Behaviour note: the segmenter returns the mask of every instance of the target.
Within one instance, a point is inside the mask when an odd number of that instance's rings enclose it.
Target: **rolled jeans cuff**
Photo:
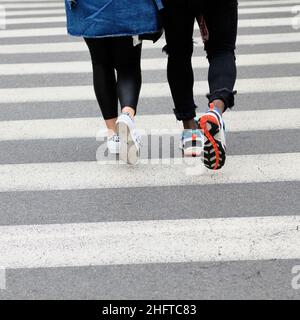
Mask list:
[[[197,106],[195,106],[192,110],[186,111],[185,112],[179,111],[176,109],[173,110],[177,120],[180,121],[188,121],[194,119],[196,116],[196,110]]]
[[[237,91],[233,91],[226,88],[225,88],[214,91],[212,94],[207,94],[207,97],[209,101],[209,103],[211,103],[216,100],[221,100],[224,102],[225,106],[225,112],[228,108],[232,108],[235,104],[235,96],[237,93]]]

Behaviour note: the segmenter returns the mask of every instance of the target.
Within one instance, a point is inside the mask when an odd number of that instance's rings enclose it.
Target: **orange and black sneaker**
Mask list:
[[[203,159],[204,163],[207,168],[213,170],[217,170],[221,169],[224,165],[226,160],[226,150],[225,129],[225,125],[221,115],[220,116],[219,112],[215,109],[212,103],[208,112],[199,119],[199,128],[203,131],[204,139],[204,148]]]

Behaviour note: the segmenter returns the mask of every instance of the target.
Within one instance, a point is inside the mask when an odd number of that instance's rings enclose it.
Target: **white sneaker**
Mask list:
[[[135,125],[131,117],[126,113],[122,113],[119,117],[116,124],[117,126],[117,131],[120,138],[120,160],[121,160],[131,165],[135,165],[139,162],[141,141],[139,136],[136,130]]]
[[[118,135],[116,134],[108,138],[107,141],[107,145],[108,151],[112,154],[119,154],[120,148],[120,140]]]

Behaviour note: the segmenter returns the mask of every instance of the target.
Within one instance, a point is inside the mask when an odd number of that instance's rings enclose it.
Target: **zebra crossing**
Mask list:
[[[63,1],[39,0],[0,0],[0,6],[6,8],[6,29],[0,31],[0,188],[0,267],[7,268],[6,290],[0,290],[0,299],[31,298],[111,299],[262,298],[299,298],[300,293],[291,288],[291,268],[300,263],[299,203],[300,159],[300,66],[300,31],[295,26],[295,8],[300,5],[300,0],[240,1],[240,28],[238,40],[237,60],[240,75],[236,87],[239,94],[236,107],[225,114],[229,152],[227,166],[220,172],[207,171],[200,163],[182,158],[177,146],[181,128],[172,114],[172,103],[165,73],[166,57],[161,51],[164,39],[155,44],[145,43],[142,62],[144,81],[136,124],[143,136],[141,163],[134,168],[116,164],[116,160],[107,157],[103,149],[104,124],[97,105],[92,87],[91,66],[86,46],[81,39],[69,37],[66,33]],[[195,29],[195,94],[200,113],[206,109],[205,95],[208,91],[206,61],[198,31]]]

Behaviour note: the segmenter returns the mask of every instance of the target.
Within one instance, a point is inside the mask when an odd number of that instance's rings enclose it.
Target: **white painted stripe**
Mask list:
[[[299,5],[299,0],[265,0],[259,1],[261,0],[258,0],[254,1],[239,1],[239,6],[242,7],[248,7],[252,6],[254,7],[267,6],[269,5],[273,7],[273,6],[282,5],[289,5],[287,4],[294,5]]]
[[[207,219],[138,221],[45,225],[11,226],[0,226],[0,265],[6,268],[37,268],[137,264],[170,263],[217,261],[229,261],[295,259],[300,259],[300,234],[299,230],[300,216],[269,216],[265,217],[225,218]]]
[[[61,4],[61,2],[59,2],[51,0],[1,0],[1,3],[11,3],[11,2],[15,3],[19,3],[27,5],[28,3],[32,3],[36,2],[39,3],[43,2],[52,3],[56,3]],[[240,1],[240,4],[246,3],[255,4],[262,2],[266,2],[271,4],[275,4],[288,3],[292,1],[288,0],[283,0],[261,1],[255,0],[257,1]]]
[[[37,17],[31,18],[9,18],[5,20],[6,25],[28,24],[36,24],[51,23],[66,22],[66,20],[65,16],[61,16],[57,17],[41,17],[35,18]]]
[[[21,10],[7,11],[6,13],[6,17],[15,16],[29,16],[29,15],[33,16],[38,15],[36,16],[43,15],[65,15],[65,9],[47,9],[43,10],[39,9],[41,10]],[[247,8],[246,10],[248,10]]]
[[[85,138],[91,138],[95,139],[97,135],[101,136],[105,135],[105,126],[103,120],[96,118],[73,118],[69,119],[50,119],[32,120],[10,121],[0,121],[0,141],[25,140],[54,139]],[[262,131],[291,129],[300,129],[300,109],[278,109],[276,110],[235,111],[225,113],[224,118],[226,122],[226,126],[227,132]],[[137,128],[143,128],[142,134],[148,134],[152,132],[172,135],[181,133],[182,128],[181,123],[176,122],[173,114],[163,114],[161,115],[152,115],[136,116],[136,122]]]
[[[288,26],[292,27],[293,23],[293,19],[292,17],[290,18],[273,18],[253,19],[243,19],[239,20],[239,28],[243,28],[260,27],[267,27],[284,26]]]
[[[165,159],[161,160],[151,159],[143,159],[139,165],[131,168],[126,165],[119,165],[114,161],[51,163],[0,165],[0,192],[61,190],[75,190],[121,188],[150,187],[159,186],[229,184],[242,183],[254,183],[286,181],[300,181],[300,153],[283,153],[279,154],[229,156],[226,165],[221,171],[215,172],[204,168],[199,158],[195,169],[195,159]],[[292,164],[293,170],[288,169]]]
[[[0,38],[16,37],[20,37],[23,31],[24,36],[37,36],[64,35],[66,32],[66,28],[39,28],[37,29],[28,29],[6,30],[2,30],[0,34]],[[239,28],[265,27],[286,26],[293,26],[293,17],[289,18],[281,18],[247,19],[241,19],[239,22]],[[30,18],[26,18],[6,19],[5,22],[7,25],[30,24],[56,23],[62,22],[67,22],[64,16],[62,17],[46,17]]]
[[[43,10],[21,10],[7,11],[6,14],[7,17],[12,16],[27,16],[31,15],[33,16],[38,15],[36,16],[43,15],[65,15],[65,9],[47,9]],[[284,6],[282,7],[270,7],[248,8],[240,8],[239,11],[239,15],[257,14],[262,13],[291,13],[292,7],[290,6]]]
[[[44,28],[24,29],[3,30],[0,31],[0,38],[4,38],[31,37],[51,36],[66,35],[67,31],[65,27],[61,27],[63,28]]]
[[[300,40],[300,33],[296,32],[290,33],[280,33],[274,34],[276,33],[268,34],[246,35],[241,36],[243,35],[238,36],[237,45],[252,45],[267,44],[286,43],[299,42]],[[199,44],[200,43],[200,39],[198,39]]]
[[[54,2],[40,3],[8,3],[4,4],[6,9],[24,9],[25,5],[27,9],[31,8],[35,8],[33,9],[40,8],[64,8],[64,2],[62,1],[58,2]]]
[[[42,53],[65,52],[87,52],[87,48],[84,42],[80,41],[75,42],[64,43],[49,43],[33,44],[1,45],[0,48],[0,54],[21,54]],[[253,35],[244,35],[238,36],[238,39],[237,43],[239,46],[244,45],[271,44],[282,43],[289,43],[300,42],[300,35],[299,31],[294,33],[265,34]],[[165,45],[165,40],[160,40],[157,44],[153,45],[147,42],[143,44],[144,49],[155,49],[160,48]],[[197,47],[202,46],[202,42],[200,38],[195,38],[196,43],[195,46]]]
[[[288,26],[292,26],[292,17],[288,18],[274,18],[252,19],[240,19],[239,24],[239,28],[263,27]],[[7,25],[30,24],[56,23],[63,22],[65,24],[66,20],[65,16],[61,16],[57,17],[51,17],[17,18],[9,18],[5,20]]]
[[[89,100],[87,101],[95,100],[94,92],[92,86],[73,86],[69,87],[49,87],[27,88],[18,88],[0,89],[0,103],[19,103],[42,102],[55,102]],[[268,78],[246,79],[241,79],[237,81],[236,88],[240,94],[276,92],[291,92],[300,90],[300,77],[280,77],[278,78]],[[170,90],[168,84],[164,82],[162,83],[147,83],[143,85],[141,97],[147,98],[170,97]],[[207,81],[200,81],[195,83],[195,95],[204,95],[209,91]]]
[[[41,53],[45,53],[68,52],[83,52],[81,51],[87,52],[87,48],[86,44],[82,41],[75,42],[65,43],[66,42],[54,43],[27,44],[5,45],[0,45],[0,54],[24,54]],[[300,32],[299,34],[299,43],[300,41]]]
[[[6,8],[11,9],[24,9],[25,4],[27,9],[28,8],[49,8],[53,7],[62,8],[64,7],[64,2],[62,1],[58,2],[38,1],[29,1],[32,2],[38,2],[36,3],[26,3],[22,1],[18,1],[18,3],[16,3],[12,0],[13,1],[3,1],[3,4],[5,4]],[[247,2],[240,1],[239,6],[242,7],[254,7],[267,6],[269,5],[273,7],[277,5],[299,5],[299,0],[282,0],[280,1],[268,0],[266,1],[245,1]]]
[[[293,8],[293,6],[274,7],[273,6],[271,7],[267,7],[249,8],[239,8],[239,15],[253,14],[272,13],[291,13]]]
[[[24,6],[25,6],[29,3],[36,3],[34,2],[40,3],[45,2],[50,3],[54,3],[61,4],[61,2],[57,2],[50,0],[1,0],[1,3],[19,3],[23,5]]]
[[[91,61],[73,61],[71,62],[40,63],[12,64],[0,64],[0,76],[7,75],[23,75],[46,74],[80,73],[92,73]],[[300,64],[300,52],[288,52],[261,54],[237,55],[237,64],[239,67],[246,66],[276,65],[291,64]],[[165,70],[167,66],[167,58],[160,58],[156,59],[142,59],[142,69],[146,71],[153,70]],[[208,68],[208,63],[206,57],[193,57],[193,64],[194,68]]]
[[[44,63],[35,63],[15,64],[17,63],[11,64],[0,64],[0,76],[7,75],[20,75],[49,74],[72,73],[87,73],[92,72],[92,67],[90,61],[74,61],[72,62],[66,62]]]

